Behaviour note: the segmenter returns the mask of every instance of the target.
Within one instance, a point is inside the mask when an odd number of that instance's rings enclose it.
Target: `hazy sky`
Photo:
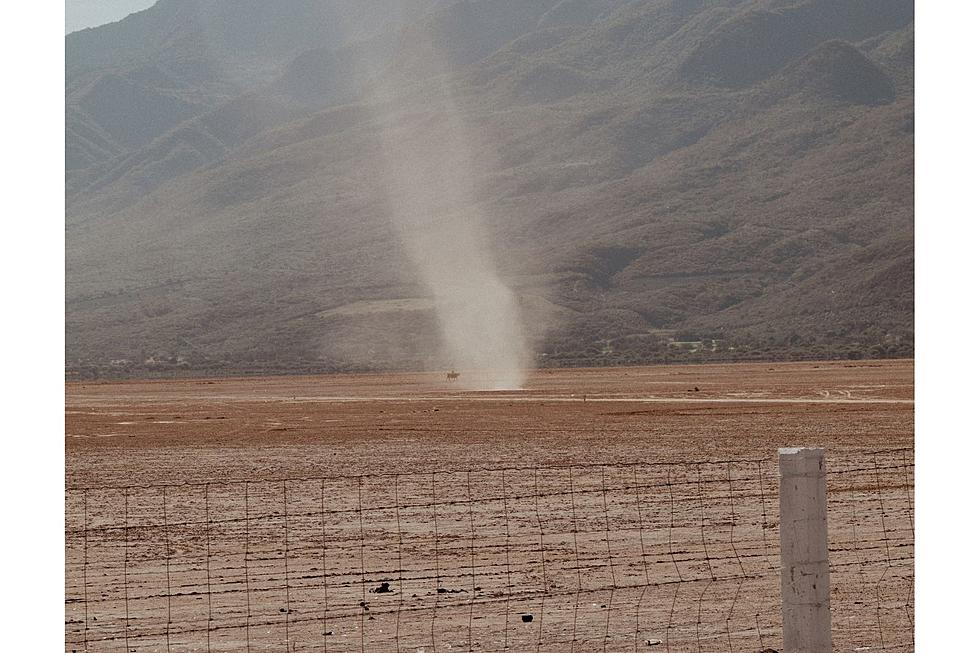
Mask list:
[[[75,31],[88,27],[92,27],[119,20],[131,13],[145,9],[155,4],[156,0],[66,0],[66,34]]]

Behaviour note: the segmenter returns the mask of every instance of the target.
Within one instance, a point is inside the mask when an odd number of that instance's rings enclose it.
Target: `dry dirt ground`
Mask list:
[[[69,486],[164,481],[192,481],[452,469],[493,464],[637,461],[680,461],[735,457],[771,457],[779,446],[812,445],[838,452],[911,446],[913,433],[913,364],[909,361],[718,365],[535,371],[523,392],[465,392],[439,374],[370,375],[68,384],[66,394],[66,480]]]
[[[467,392],[467,373],[452,384],[441,374],[417,374],[80,383],[66,385],[66,650],[117,651],[599,650],[756,651],[781,647],[779,601],[778,446],[821,446],[827,449],[835,649],[842,650],[912,650],[913,476],[913,363],[906,360],[536,371],[520,392]]]

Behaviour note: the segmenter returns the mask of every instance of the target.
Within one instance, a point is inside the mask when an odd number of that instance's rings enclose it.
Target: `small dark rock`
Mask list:
[[[521,616],[521,618],[522,622],[527,623],[531,623],[533,620],[533,615],[529,614],[525,614]]]
[[[390,593],[391,591],[389,582],[382,582],[379,587],[372,590],[373,593]]]

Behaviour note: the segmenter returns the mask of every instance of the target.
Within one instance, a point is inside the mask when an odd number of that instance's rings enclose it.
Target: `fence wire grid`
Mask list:
[[[484,468],[447,472],[78,488],[66,490],[66,651],[437,651],[639,651],[779,651],[781,644],[778,467],[772,459],[719,461]],[[914,650],[914,464],[911,450],[894,450],[828,460],[828,513],[835,650]]]

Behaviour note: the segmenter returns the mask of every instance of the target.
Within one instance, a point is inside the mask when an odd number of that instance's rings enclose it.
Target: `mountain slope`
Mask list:
[[[147,91],[181,102],[153,104],[173,125],[149,115],[132,129],[162,132],[146,141],[107,130],[107,108],[68,115],[69,142],[77,142],[81,167],[69,174],[67,338],[69,368],[84,372],[141,373],[177,367],[201,371],[350,369],[440,365],[433,303],[395,230],[383,172],[390,147],[442,139],[448,117],[430,99],[447,83],[467,133],[475,176],[471,210],[486,215],[493,257],[518,295],[539,364],[610,363],[670,358],[871,355],[910,355],[913,335],[913,179],[912,3],[874,0],[786,2],[480,0],[423,4],[403,22],[377,23],[343,36],[319,35],[304,42],[286,19],[274,47],[238,30],[254,29],[266,9],[241,4],[228,37],[279,63],[241,82],[216,83],[205,101],[169,89],[163,78],[143,83]],[[156,49],[136,54],[122,36],[119,51],[157,68],[184,51],[150,28],[137,25]],[[106,56],[86,41],[85,74],[107,84],[90,70]]]
[[[436,5],[435,0],[290,0],[286,9],[264,0],[159,0],[155,5],[118,22],[69,34],[66,38],[66,101],[69,123],[110,132],[114,147],[106,152],[94,151],[69,128],[67,143],[68,170],[76,170],[107,161],[108,156],[126,154],[160,136],[189,117],[199,115],[277,78],[297,55],[316,47],[338,48],[353,40],[367,38],[400,26],[407,17]]]

